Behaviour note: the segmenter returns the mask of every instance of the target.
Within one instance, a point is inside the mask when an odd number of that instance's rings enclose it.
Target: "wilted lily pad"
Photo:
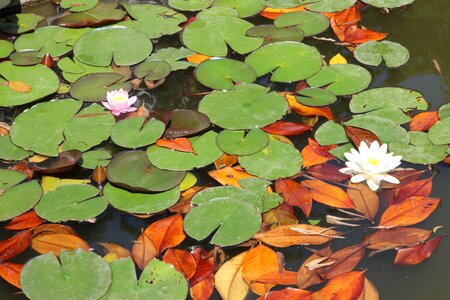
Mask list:
[[[111,205],[120,210],[135,214],[148,214],[160,212],[175,204],[180,199],[180,191],[179,186],[166,191],[158,193],[143,193],[131,192],[115,187],[108,183],[104,189],[104,194]]]
[[[274,92],[268,93],[269,89],[260,85],[252,84],[241,84],[236,86],[234,90],[224,91],[215,91],[204,97],[199,105],[199,111],[205,114],[210,118],[211,122],[223,128],[232,130],[241,129],[251,129],[257,127],[263,127],[274,122],[284,116],[288,108],[285,98]]]
[[[169,48],[164,48],[159,50],[155,53],[151,54],[147,61],[158,60],[162,60],[166,62],[170,65],[172,71],[186,69],[189,67],[197,65],[186,61],[181,60],[196,53],[190,50],[183,47],[179,48],[167,47]]]
[[[302,80],[310,77],[319,71],[322,66],[322,59],[318,50],[314,47],[302,43],[294,42],[280,42],[267,45],[251,53],[244,61],[256,70],[258,77],[273,71],[271,78],[272,81],[287,82]]]
[[[0,101],[0,107],[17,106],[35,101],[56,92],[59,87],[59,80],[56,74],[50,69],[42,65],[30,66],[14,66],[10,61],[0,63],[0,92],[1,96]],[[28,86],[30,90],[26,92],[17,91],[10,88],[7,82],[17,82],[22,83]]]
[[[239,18],[244,18],[252,16],[257,14],[263,10],[264,9],[264,5],[261,0],[215,0],[212,4],[213,7],[217,7],[215,6],[222,7],[229,7],[235,9],[239,14]]]
[[[295,97],[298,102],[305,105],[310,106],[324,106],[332,104],[337,101],[336,96],[332,93],[330,91],[318,88],[306,88],[297,92],[298,96]]]
[[[188,136],[195,134],[202,131],[206,129],[210,126],[210,121],[208,117],[204,114],[200,112],[192,110],[184,109],[177,109],[170,112],[170,124],[166,129],[164,133],[164,138],[174,138]]]
[[[0,22],[0,31],[10,34],[20,34],[25,33],[31,31],[35,29],[38,23],[44,19],[42,16],[31,13],[26,13],[24,14],[18,14],[7,16],[4,21]]]
[[[278,28],[283,28],[293,26],[302,30],[305,36],[310,36],[318,34],[326,30],[329,26],[329,22],[328,18],[321,14],[312,12],[304,11],[300,11],[296,12],[291,12],[286,14],[282,14],[274,20],[274,25]]]
[[[0,135],[0,159],[6,160],[17,161],[21,160],[31,155],[32,153],[21,148],[12,143],[12,142],[9,135]]]
[[[69,9],[70,11],[75,12],[80,12],[88,10],[93,8],[98,4],[98,0],[61,0],[60,5],[63,8]]]
[[[83,153],[81,166],[84,168],[89,169],[94,169],[98,166],[106,167],[109,163],[112,157],[112,156],[108,151],[104,150],[94,150]]]
[[[383,8],[394,8],[399,7],[413,3],[416,0],[364,0],[364,2],[373,6]]]
[[[305,7],[309,10],[320,12],[339,12],[355,4],[357,0],[298,0],[300,5],[306,4]]]
[[[9,58],[10,58],[14,65],[19,66],[30,66],[38,64],[42,61],[42,58],[38,57],[39,55],[39,51],[29,50],[24,50],[22,51],[18,51],[11,54]]]
[[[24,267],[22,271],[20,280],[22,289],[26,296],[31,299],[55,299],[78,300],[94,300],[99,298],[105,294],[111,283],[111,270],[107,263],[99,256],[94,253],[78,249],[71,251],[62,251],[60,255],[60,260],[52,253],[38,256],[29,261]]]
[[[370,72],[360,66],[349,64],[337,64],[333,65],[325,66],[315,75],[306,80],[311,87],[326,87],[325,89],[337,95],[348,95],[360,92],[368,87],[372,79]]]
[[[117,4],[117,2],[100,2],[93,8],[87,11],[82,12],[78,13],[63,14],[60,18],[57,18],[55,22],[60,26],[65,27],[73,27],[78,28],[91,26],[92,27],[119,21],[125,16],[126,12],[120,8]]]
[[[17,51],[28,50],[32,50],[39,51],[38,57],[42,58],[45,54],[49,54],[53,57],[58,57],[64,55],[72,50],[72,46],[70,46],[65,43],[59,43],[54,40],[54,36],[60,31],[64,29],[56,26],[48,26],[46,27],[42,27],[33,32],[22,35],[16,40],[14,44]]]
[[[212,163],[216,160],[224,153],[217,147],[216,142],[217,132],[209,131],[200,136],[189,138],[195,153],[191,153],[171,150],[167,148],[154,145],[150,146],[147,150],[147,156],[153,165],[161,169],[180,171],[185,171],[206,166]]]
[[[111,134],[111,138],[114,143],[120,146],[127,148],[136,148],[152,144],[163,135],[165,128],[165,124],[161,121],[154,119],[150,119],[145,125],[144,122],[145,121],[144,117],[134,117],[132,118],[127,118],[118,122],[114,127]]]
[[[129,28],[121,26],[114,26],[110,27],[96,29],[82,36],[77,42],[74,47],[74,53],[75,57],[84,63],[99,66],[106,66],[110,65],[112,61],[119,66],[126,66],[135,64],[144,60],[151,52],[153,48],[152,43],[141,33]]]
[[[264,42],[263,45],[279,42],[288,41],[294,41],[298,42],[303,41],[304,35],[301,29],[294,27],[278,28],[273,25],[269,24],[270,25],[260,25],[250,28],[246,33],[247,36],[253,37],[264,38]]]
[[[247,133],[244,131],[240,131],[222,130],[217,137],[216,143],[222,151],[228,154],[241,156],[250,155],[260,151],[266,147],[269,142],[269,138],[267,134],[260,129],[256,128],[251,130]]]
[[[99,190],[93,186],[84,184],[75,184],[73,185],[63,185],[56,188],[56,190],[48,192],[44,195],[38,204],[34,208],[35,212],[42,218],[54,222],[68,221],[71,220],[83,221],[91,219],[99,215],[107,208],[108,204],[106,197],[101,196],[99,197],[100,190]]]
[[[9,56],[14,50],[14,45],[10,42],[6,40],[0,40],[0,58],[4,58]]]
[[[241,165],[249,173],[264,179],[275,180],[275,179],[293,176],[299,172],[301,167],[302,159],[299,151],[289,144],[272,139],[271,139],[267,147],[260,151],[252,155],[239,157],[239,162]]]
[[[133,71],[136,77],[141,78],[145,78],[145,80],[158,80],[167,77],[170,73],[171,69],[170,65],[166,62],[161,60],[152,60],[150,61],[146,61],[139,64]]]
[[[208,7],[212,4],[214,0],[169,0],[168,2],[169,6],[170,6],[179,10],[188,11],[196,11],[204,9]]]
[[[249,239],[259,230],[261,223],[261,199],[254,193],[248,190],[232,187],[215,187],[203,191],[196,194],[192,200],[192,204],[196,205],[186,216],[184,222],[184,228],[187,234],[193,238],[199,240],[203,240],[213,232],[214,234],[210,243],[221,246],[229,246],[241,243]]]
[[[205,55],[214,56],[226,56],[228,52],[228,45],[235,51],[240,54],[245,54],[252,51],[261,46],[263,42],[263,38],[254,38],[245,36],[245,33],[254,25],[249,22],[238,18],[238,14],[236,10],[225,7],[215,7],[203,11],[198,14],[196,20],[188,25],[184,30],[182,34],[182,40],[186,47],[194,51]]]
[[[5,169],[0,169],[0,189],[3,193],[0,193],[0,221],[8,220],[24,213],[32,208],[38,202],[42,195],[42,190],[37,180],[27,182],[20,184],[26,177],[25,175],[19,172]]]
[[[212,59],[206,60],[200,64],[198,66],[195,71],[195,75],[199,82],[206,86],[214,89],[227,90],[234,88],[234,83],[243,83],[241,82],[251,83],[257,79],[256,72],[247,64],[237,60],[229,59]]]
[[[387,67],[398,67],[406,63],[409,59],[409,53],[408,49],[402,46],[401,44],[388,41],[370,41],[357,46],[354,52],[355,58],[360,62],[367,65],[376,66],[380,65],[383,60],[384,60]]]
[[[81,77],[73,84],[70,90],[70,95],[75,98],[81,100],[89,102],[98,102],[106,100],[106,95],[108,91],[123,89],[127,91],[131,91],[132,86],[130,82],[119,82],[124,76],[114,73],[91,73],[93,74],[88,74]]]

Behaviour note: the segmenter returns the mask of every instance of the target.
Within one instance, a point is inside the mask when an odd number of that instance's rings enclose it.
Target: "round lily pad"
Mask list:
[[[236,86],[234,90],[224,91],[215,91],[204,97],[199,104],[199,111],[205,114],[210,118],[211,122],[223,128],[232,130],[243,129],[251,129],[257,127],[263,127],[276,121],[284,116],[288,108],[285,98],[274,92],[268,93],[269,89],[260,85],[252,84],[241,84]]]
[[[383,8],[394,8],[399,7],[413,3],[416,0],[364,0],[364,2],[373,6]]]
[[[429,129],[428,136],[432,143],[436,145],[445,145],[450,144],[450,117],[441,120],[436,123]]]
[[[389,151],[402,156],[402,160],[408,162],[418,164],[435,164],[445,159],[447,155],[446,151],[448,147],[444,145],[437,146],[430,143],[424,144],[415,145],[397,142],[393,142],[389,143]]]
[[[80,249],[70,251],[62,251],[60,255],[60,260],[52,253],[38,256],[30,260],[23,268],[20,279],[21,287],[26,296],[31,299],[43,299],[54,300],[58,299],[75,300],[94,300],[99,298],[105,294],[111,283],[111,270],[107,263],[98,255],[92,252],[87,252]]]
[[[288,41],[294,41],[299,42],[303,40],[304,36],[303,32],[301,29],[294,27],[278,28],[273,25],[269,24],[270,25],[260,25],[250,28],[246,33],[247,36],[253,37],[264,38],[264,42],[263,45],[279,42]]]
[[[72,83],[73,83],[83,76],[88,74],[95,73],[113,73],[113,69],[109,66],[105,67],[92,66],[81,62],[75,58],[73,60],[68,57],[65,57],[58,61],[57,66],[62,72],[64,79]]]
[[[39,201],[42,195],[42,190],[37,180],[27,182],[20,184],[26,177],[25,175],[19,172],[5,169],[0,169],[0,189],[3,193],[0,193],[0,221],[3,221],[11,219],[28,211]]]
[[[57,18],[55,22],[60,26],[65,27],[72,27],[76,28],[87,27],[95,27],[101,25],[119,21],[123,19],[126,13],[126,12],[119,7],[116,2],[99,2],[95,7],[87,11],[76,13],[62,14],[61,17]]]
[[[190,50],[183,47],[179,48],[167,47],[169,48],[164,48],[159,50],[151,55],[146,61],[157,60],[163,60],[169,64],[172,71],[186,69],[189,67],[197,65],[180,59],[186,58],[196,53]]]
[[[225,130],[221,131],[217,137],[216,142],[220,149],[224,152],[231,155],[237,155],[241,156],[250,155],[260,151],[266,147],[269,142],[269,138],[266,132],[260,129],[256,128],[251,130],[247,133],[244,131],[237,131]]]
[[[149,56],[153,48],[152,43],[142,34],[130,28],[118,26],[96,29],[82,36],[77,42],[74,47],[74,53],[75,57],[84,63],[99,66],[106,66],[110,65],[112,61],[119,66],[126,66],[133,65],[142,61]]]
[[[170,6],[179,10],[188,11],[197,11],[202,10],[208,7],[212,4],[214,0],[169,0],[168,2],[169,6]]]
[[[0,107],[18,106],[35,101],[54,93],[59,89],[59,80],[56,74],[50,69],[42,65],[30,66],[14,66],[11,61],[8,61],[0,63]],[[31,89],[26,92],[18,91],[11,89],[7,82],[17,82],[25,84]]]
[[[298,96],[295,97],[298,102],[305,105],[310,106],[326,106],[332,104],[338,100],[335,95],[329,91],[323,89],[317,88],[306,88],[297,92]]]
[[[91,219],[101,214],[107,207],[108,203],[105,197],[98,197],[100,190],[90,185],[82,184],[76,184],[72,185],[63,185],[58,187],[53,191],[47,192],[40,201],[34,208],[35,212],[42,218],[54,222],[59,222],[72,220],[83,221]]]
[[[379,66],[384,59],[386,66],[391,68],[398,67],[408,62],[410,56],[408,49],[401,45],[401,44],[388,41],[371,41],[364,43],[357,46],[354,52],[355,58],[360,62],[367,65],[375,66]]]
[[[14,44],[17,51],[30,50],[39,51],[38,57],[44,57],[47,53],[54,57],[58,57],[64,55],[72,50],[72,46],[70,46],[65,43],[58,43],[52,38],[60,31],[64,29],[56,26],[48,26],[39,28],[33,32],[21,35],[15,42]]]
[[[19,66],[32,66],[38,64],[42,61],[42,60],[43,59],[38,57],[39,53],[38,51],[30,50],[25,50],[21,51],[18,51],[11,54],[9,58],[13,63],[14,65]]]
[[[209,117],[202,113],[193,110],[183,109],[177,109],[170,112],[170,124],[166,129],[164,133],[164,138],[174,138],[188,136],[198,133],[210,127],[210,122]]]
[[[304,11],[299,11],[297,12],[292,12],[278,16],[274,21],[274,25],[278,28],[283,28],[293,26],[302,30],[305,36],[310,36],[318,34],[326,30],[329,26],[329,22],[328,18],[321,14],[312,12]]]
[[[372,77],[369,71],[359,66],[351,64],[336,64],[334,65],[324,66],[317,74],[307,80],[308,85],[312,87],[326,87],[325,89],[336,95],[348,95],[357,93],[367,88],[372,80]]]
[[[350,141],[346,135],[345,130],[343,126],[334,122],[330,120],[320,126],[316,131],[314,136],[317,142],[322,145],[329,145],[345,143]]]
[[[189,139],[195,153],[191,153],[171,150],[167,148],[154,145],[150,146],[147,150],[147,156],[153,165],[161,169],[177,171],[186,171],[207,166],[215,161],[224,153],[217,147],[216,142],[217,132],[209,131],[202,135],[190,138]]]
[[[121,89],[127,90],[128,92],[132,90],[132,86],[130,82],[119,82],[124,76],[114,73],[95,73],[91,74],[88,74],[81,77],[73,84],[70,90],[70,95],[75,98],[81,100],[89,102],[96,102],[105,101],[108,90],[109,91]]]
[[[94,7],[98,4],[98,0],[61,0],[60,5],[63,8],[69,9],[70,11],[75,12],[80,12],[88,10]]]
[[[300,6],[299,0],[262,0],[262,3],[266,6],[272,8],[293,8],[299,6]]]
[[[338,12],[342,11],[355,4],[357,0],[313,0],[315,1],[307,0],[298,0],[300,4],[301,5],[306,4],[305,6],[308,10],[320,12]]]
[[[263,10],[264,9],[264,5],[261,0],[215,0],[212,4],[213,7],[217,7],[215,6],[222,7],[229,7],[235,9],[238,13],[240,18],[244,18],[252,16],[257,14]]]
[[[23,159],[31,155],[32,153],[21,148],[12,143],[12,142],[9,135],[0,135],[0,159],[14,161],[18,161]]]
[[[136,191],[141,191],[159,192],[171,189],[179,185],[185,176],[185,172],[176,172],[159,169],[150,163],[144,151],[127,151],[119,154],[114,157],[109,164],[107,170],[107,177],[109,181],[119,186]]]
[[[154,60],[150,61],[146,61],[141,63],[135,68],[133,72],[137,78],[145,78],[145,80],[158,80],[167,77],[170,73],[171,69],[170,65],[166,62],[161,60]]]
[[[141,193],[131,192],[115,187],[108,183],[104,189],[104,194],[111,205],[120,210],[135,214],[148,214],[160,212],[175,204],[180,199],[180,189],[177,187],[171,189],[160,193]]]
[[[269,44],[255,51],[248,55],[245,61],[248,64],[256,71],[258,76],[264,75],[272,71],[271,81],[284,82],[288,82],[302,80],[310,77],[319,71],[322,67],[322,59],[318,50],[314,47],[302,43],[294,42],[281,42],[277,43]]]
[[[251,191],[234,187],[215,187],[203,191],[196,194],[192,200],[192,204],[196,205],[186,216],[184,222],[184,228],[187,234],[193,238],[198,240],[202,240],[209,236],[213,231],[214,233],[210,243],[221,246],[229,246],[238,244],[249,239],[260,229],[261,223],[261,204],[261,199]]]
[[[302,160],[299,151],[289,144],[272,139],[271,139],[267,147],[260,151],[252,155],[239,157],[239,162],[241,165],[249,173],[264,179],[273,180],[292,176],[296,174],[300,171]]]
[[[144,117],[134,117],[132,118],[127,118],[122,120],[117,123],[112,130],[111,137],[112,141],[116,144],[123,147],[128,148],[136,148],[152,144],[163,135],[165,128],[165,124],[160,121],[155,119],[151,119],[144,125],[145,119]]]
[[[209,59],[199,64],[195,71],[195,75],[199,82],[206,86],[214,89],[227,90],[234,89],[234,83],[243,83],[241,82],[251,83],[255,81],[257,77],[256,72],[247,64],[237,60],[229,59]]]
[[[25,33],[31,31],[35,29],[38,23],[44,19],[44,17],[37,15],[33,13],[18,13],[20,14],[10,15],[0,22],[0,31],[13,35]]]
[[[0,58],[4,58],[9,56],[14,50],[14,45],[10,42],[6,40],[0,40]]]
[[[440,120],[442,120],[450,117],[450,103],[448,103],[446,104],[441,106],[438,111],[438,115]]]
[[[214,7],[203,11],[198,14],[196,20],[188,25],[183,31],[182,36],[182,40],[186,47],[193,51],[210,56],[226,56],[228,52],[228,46],[241,55],[252,51],[261,46],[264,40],[260,38],[246,37],[247,30],[254,26],[253,24],[244,20],[238,18],[238,12],[232,8],[224,7]]]
[[[83,153],[81,166],[84,168],[89,169],[94,169],[98,166],[106,167],[109,163],[112,157],[112,156],[108,151],[104,150],[94,150]]]

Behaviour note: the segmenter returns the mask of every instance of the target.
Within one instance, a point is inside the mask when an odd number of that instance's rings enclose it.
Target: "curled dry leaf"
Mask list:
[[[368,130],[356,127],[344,125],[345,132],[349,138],[356,147],[359,147],[361,142],[364,142],[368,145],[372,144],[373,141],[377,141],[380,146],[382,144],[378,137],[375,134]]]
[[[197,269],[197,263],[195,259],[192,254],[184,250],[178,249],[168,249],[165,253],[163,259],[164,262],[172,264],[175,268],[175,269],[183,274],[185,278],[189,280],[195,273]]]
[[[324,107],[312,107],[301,104],[296,100],[295,96],[287,94],[285,94],[285,98],[287,99],[290,109],[296,113],[303,116],[322,116],[328,119],[329,120],[333,120],[334,118],[331,110],[328,106]]]
[[[275,183],[275,191],[283,196],[285,203],[291,206],[295,206],[300,207],[307,217],[309,217],[311,211],[312,203],[312,196],[309,190],[307,189],[299,183],[293,180],[289,179],[278,179]]]
[[[297,224],[298,222],[297,218],[294,211],[293,207],[284,202],[277,207],[270,210],[262,215],[263,221],[269,228],[273,228],[284,225]]]
[[[323,288],[316,292],[312,294],[312,300],[329,300],[338,299],[353,300],[357,300],[361,294],[364,286],[365,277],[364,272],[360,271],[353,271],[351,272],[345,273],[331,279],[329,281]]]
[[[180,214],[176,214],[153,223],[145,229],[144,233],[152,240],[155,246],[158,253],[161,253],[164,249],[174,247],[180,244],[184,240],[186,236],[183,230],[183,219]]]
[[[354,209],[355,205],[350,197],[340,188],[324,182],[317,180],[302,180],[302,185],[310,189],[313,199],[318,202],[332,207],[347,209]]]
[[[404,247],[413,246],[423,242],[427,240],[433,231],[418,228],[400,227],[402,228],[384,229],[380,229],[369,235],[364,239],[364,243],[368,249],[379,250],[386,250]]]
[[[365,278],[364,286],[360,296],[358,299],[359,300],[379,300],[379,295],[378,291],[373,284],[368,278]]]
[[[20,274],[23,268],[23,264],[10,263],[6,262],[0,262],[0,277],[1,277],[9,283],[20,289],[21,288],[20,283]]]
[[[340,167],[327,163],[323,164],[314,166],[307,169],[306,172],[309,175],[320,180],[325,180],[331,182],[342,182],[347,180],[351,177],[350,176],[339,172]]]
[[[99,243],[107,252],[107,254],[114,253],[117,257],[118,259],[130,257],[132,256],[131,252],[127,249],[120,245],[113,243],[101,242],[103,243]]]
[[[232,167],[223,167],[223,168],[215,170],[209,171],[208,174],[210,176],[217,181],[222,185],[229,185],[239,187],[241,187],[238,182],[240,179],[245,178],[256,178],[256,176],[251,175],[244,171],[238,170]]]
[[[329,15],[331,26],[336,35],[341,41],[345,41],[345,29],[352,25],[356,25],[361,19],[361,16],[359,12],[358,7],[354,5],[340,12],[333,14]]]
[[[132,256],[133,260],[142,271],[148,263],[157,256],[158,252],[157,248],[150,237],[143,232],[134,243],[132,249]]]
[[[333,253],[329,246],[325,248],[317,251],[305,260],[299,269],[297,273],[297,286],[300,288],[307,288],[313,285],[322,283],[324,281],[319,274],[318,269],[314,269],[312,270],[307,267],[309,265],[314,261],[322,258],[331,256]]]
[[[8,224],[4,226],[5,229],[12,230],[18,230],[31,229],[36,227],[45,222],[46,221],[42,219],[38,216],[37,215],[34,210],[25,213],[12,219]]]
[[[352,246],[346,247],[335,252],[331,255],[328,258],[324,263],[326,263],[328,260],[334,262],[330,266],[326,266],[317,270],[322,279],[330,279],[345,273],[353,270],[358,264],[364,256],[365,250],[364,245],[354,245]]]
[[[249,291],[249,287],[243,277],[242,270],[242,263],[247,252],[243,252],[227,261],[219,268],[215,275],[216,288],[219,294],[223,300],[238,300],[245,299]]]
[[[437,111],[431,111],[429,112],[423,112],[418,114],[413,117],[411,122],[410,123],[410,130],[413,131],[428,131],[438,120],[439,122],[439,116]]]
[[[414,265],[420,263],[431,256],[435,250],[439,245],[443,237],[437,237],[426,242],[413,247],[401,249],[398,250],[395,259],[394,264],[401,265]]]
[[[41,254],[46,254],[52,252],[58,257],[62,250],[72,250],[80,248],[87,251],[91,248],[88,243],[79,237],[75,235],[62,233],[56,233],[54,234],[41,234],[34,236],[31,242],[32,249]]]
[[[292,122],[282,121],[277,121],[264,127],[261,129],[268,133],[286,136],[294,136],[302,134],[312,129],[310,126],[304,124]]]
[[[22,173],[27,176],[28,179],[32,179],[34,175],[34,173],[32,169],[30,168],[26,162],[23,162],[16,164],[9,169],[14,170]]]
[[[347,191],[348,196],[351,198],[355,205],[356,210],[362,213],[365,217],[371,221],[373,221],[378,211],[379,207],[379,198],[376,192],[372,191],[366,184],[358,183],[353,183],[349,181]]]
[[[4,262],[18,255],[24,251],[28,248],[30,244],[30,240],[32,233],[29,229],[18,233],[13,236],[12,237],[2,241],[0,241],[0,262]]]
[[[334,159],[334,156],[329,153],[329,151],[337,147],[337,145],[321,146],[315,139],[309,138],[308,139],[308,143],[311,147],[312,150],[319,155],[325,157],[329,159]]]
[[[397,190],[395,194],[395,199],[393,203],[394,204],[398,204],[413,196],[422,196],[426,197],[430,195],[432,190],[432,177],[422,180],[414,181],[405,185]]]
[[[269,292],[257,299],[260,300],[288,300],[292,299],[299,300],[310,300],[311,298],[312,293],[310,291],[299,289],[290,288],[286,288],[282,290],[273,291]]]
[[[186,138],[184,137],[180,137],[182,138],[166,139],[160,139],[156,141],[156,145],[160,147],[163,147],[171,149],[177,151],[192,153],[196,153],[195,152],[190,141]]]

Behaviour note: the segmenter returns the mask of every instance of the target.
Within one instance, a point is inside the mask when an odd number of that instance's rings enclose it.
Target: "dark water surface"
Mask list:
[[[392,33],[387,39],[400,43],[409,49],[411,56],[410,63],[398,69],[369,68],[374,78],[371,87],[398,86],[418,90],[424,95],[433,111],[450,100],[450,37],[450,0],[417,0],[406,13],[401,13],[397,10],[389,14],[382,14],[378,9],[368,9],[363,12],[363,25],[371,29]],[[400,299],[423,300],[450,300],[450,238],[444,238],[440,246],[430,259],[416,266],[408,267],[393,265],[394,251],[385,252],[363,260],[357,267],[367,269],[366,274],[378,289],[380,294],[380,299],[393,300]],[[130,249],[133,241],[139,234],[141,229],[156,219],[140,219],[111,209],[99,217],[97,224],[69,224],[101,254],[100,242],[112,242],[121,244]],[[163,86],[154,91],[153,96],[156,101],[156,108],[188,108],[195,109],[200,98],[189,95],[206,90],[195,82],[190,74],[192,70],[185,72],[178,72],[171,75]],[[439,232],[444,235],[450,233],[450,179],[448,167],[440,163],[434,170],[439,174],[435,177],[432,196],[442,198],[441,206],[425,221],[417,227],[431,229],[437,226],[445,226]],[[284,252],[288,269],[296,270],[305,257],[311,254],[300,247],[291,247]],[[330,43],[307,40],[306,43],[315,45],[328,59],[339,51],[352,62],[354,61],[348,51]],[[0,279],[0,300],[25,299],[24,295],[17,295],[17,290]],[[358,229],[350,233],[347,240],[333,245],[337,248],[361,242],[363,235],[371,230],[366,229]],[[40,3],[25,10],[49,17],[55,13],[54,8],[48,3]],[[344,117],[348,115],[348,100],[342,100],[332,108],[336,117]],[[159,43],[165,45],[179,43],[179,38],[163,40]],[[433,58],[438,62],[442,70],[442,76],[437,72],[433,63]],[[12,234],[0,229],[0,241]],[[304,136],[294,142],[300,146],[306,143]],[[24,256],[31,257],[35,255],[32,250],[27,250],[26,255],[21,255],[22,261]],[[200,184],[207,183],[207,178],[200,177]],[[186,246],[195,245],[195,241],[186,241]],[[329,31],[322,36],[334,37]],[[228,253],[236,253],[236,249],[230,249]],[[221,299],[215,293],[213,299]],[[4,114],[0,111],[0,122]],[[255,299],[254,294],[247,299]]]

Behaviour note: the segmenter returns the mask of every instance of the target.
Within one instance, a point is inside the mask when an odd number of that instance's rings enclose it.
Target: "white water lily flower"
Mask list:
[[[360,143],[358,151],[351,149],[351,153],[344,153],[344,156],[349,160],[345,163],[347,167],[339,170],[342,173],[352,175],[351,182],[356,183],[367,181],[367,185],[374,191],[378,189],[382,180],[395,184],[400,183],[398,179],[388,174],[387,173],[400,165],[401,163],[402,156],[396,156],[392,153],[387,153],[387,144],[380,145],[377,141],[371,142],[370,149],[364,141]]]
[[[122,89],[114,90],[107,93],[107,102],[102,102],[103,106],[112,111],[112,115],[118,116],[122,113],[137,111],[137,108],[132,106],[137,100],[136,96],[129,97],[128,92]]]

